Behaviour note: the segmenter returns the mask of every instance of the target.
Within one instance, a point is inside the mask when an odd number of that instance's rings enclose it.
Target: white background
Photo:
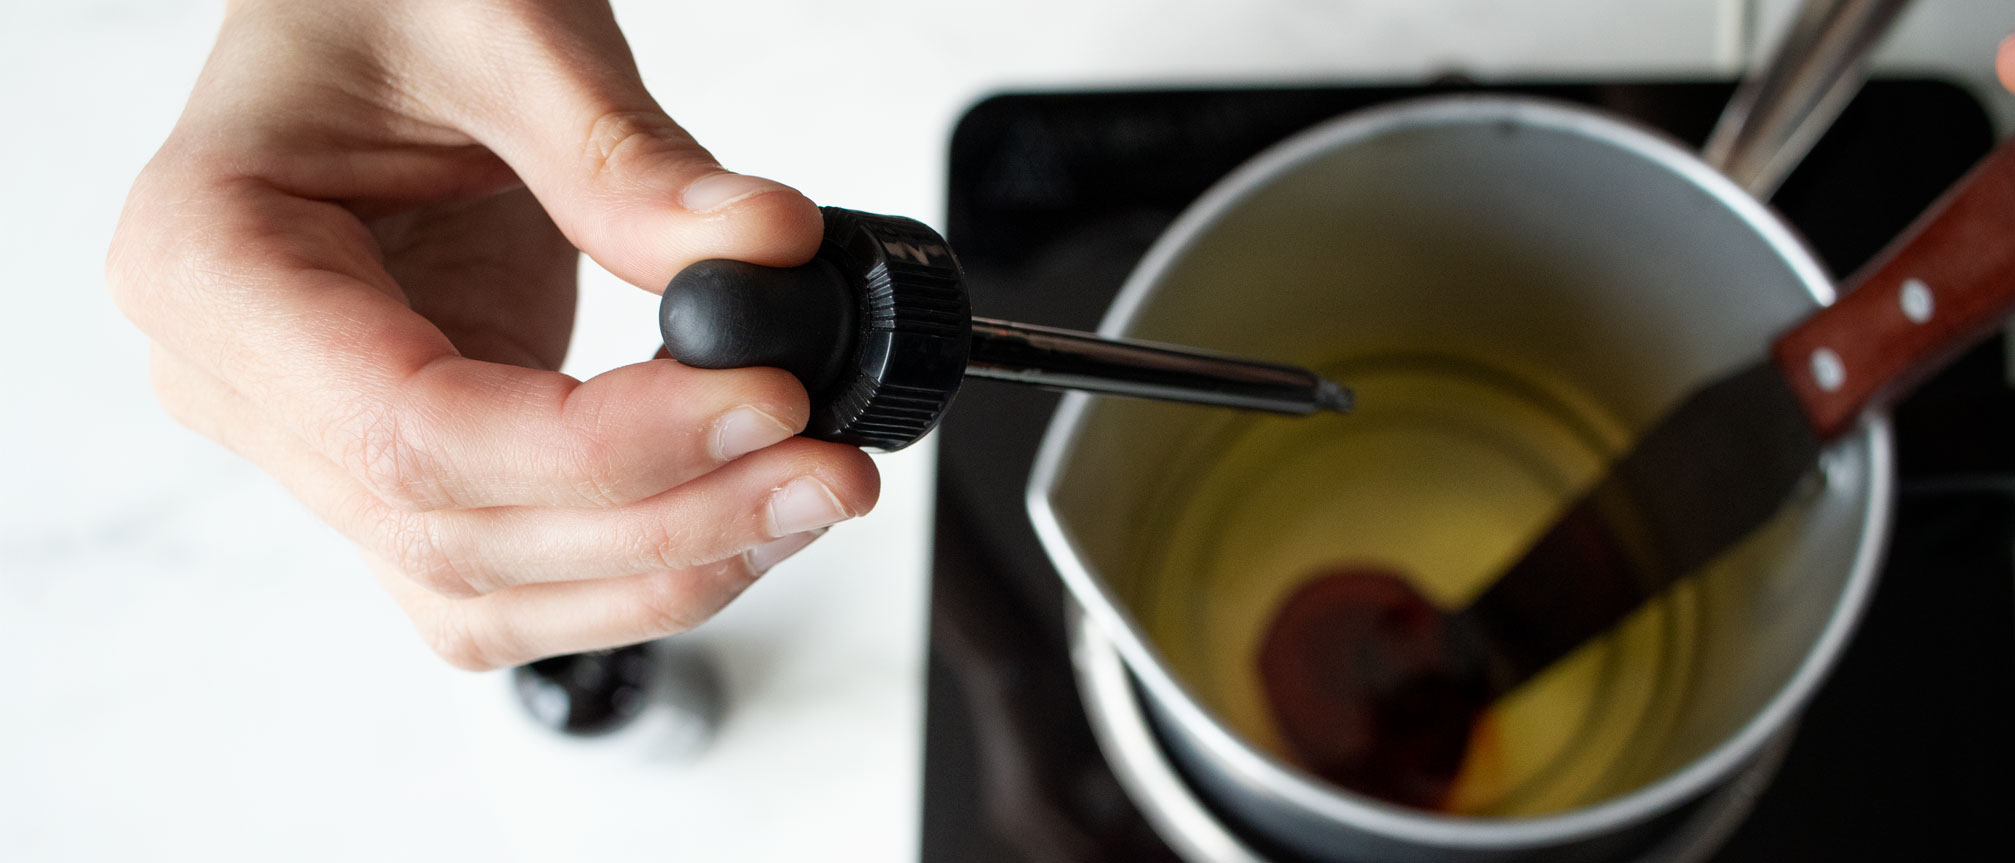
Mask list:
[[[124,188],[171,126],[222,15],[222,3],[190,0],[0,0],[0,348],[6,382],[0,450],[0,860],[168,859],[901,860],[916,856],[931,445],[880,460],[887,479],[879,511],[826,537],[691,637],[718,655],[730,689],[729,715],[714,746],[686,764],[648,761],[636,739],[575,746],[527,728],[506,695],[504,676],[455,673],[431,658],[345,545],[258,472],[163,418],[146,390],[143,341],[105,299],[99,267]],[[697,3],[618,2],[644,73],[661,100],[730,166],[792,182],[818,200],[940,221],[948,133],[966,106],[996,90],[1422,78],[1453,69],[1487,78],[1731,74],[1782,22],[1793,0],[1527,0],[1222,0],[1022,0],[1011,2],[755,0]],[[2015,26],[2011,0],[1921,0],[1884,53],[1885,68],[1935,72],[1973,84],[2005,121],[2015,105],[1990,87],[1992,46]],[[571,372],[584,375],[645,357],[654,347],[651,299],[590,267]]]

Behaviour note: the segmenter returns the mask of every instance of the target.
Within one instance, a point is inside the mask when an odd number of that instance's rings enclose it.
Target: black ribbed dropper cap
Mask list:
[[[971,317],[960,265],[941,236],[915,220],[823,207],[825,235],[814,261],[795,268],[771,268],[727,260],[702,261],[682,271],[667,286],[660,309],[660,326],[669,354],[683,364],[703,368],[780,367],[794,374],[806,387],[813,406],[807,436],[889,451],[910,445],[937,425],[964,377],[970,344]]]

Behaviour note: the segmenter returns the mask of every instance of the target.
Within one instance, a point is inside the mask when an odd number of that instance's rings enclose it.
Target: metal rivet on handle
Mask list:
[[[1920,279],[1910,278],[1902,283],[1899,294],[1899,303],[1906,317],[1914,323],[1922,324],[1930,320],[1934,312],[1934,299],[1927,284]]]
[[[1816,383],[1824,392],[1837,392],[1844,385],[1845,371],[1844,365],[1838,354],[1828,348],[1820,347],[1812,353],[1810,362],[1812,375]]]

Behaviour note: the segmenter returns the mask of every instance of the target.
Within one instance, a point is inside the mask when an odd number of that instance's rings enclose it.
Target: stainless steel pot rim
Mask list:
[[[1026,504],[1037,535],[1087,615],[1111,640],[1144,688],[1239,782],[1259,787],[1304,811],[1404,840],[1458,849],[1535,847],[1572,841],[1648,820],[1694,798],[1753,758],[1808,700],[1847,641],[1871,591],[1886,537],[1892,493],[1891,436],[1886,416],[1871,414],[1828,454],[1864,451],[1869,486],[1854,563],[1838,605],[1791,679],[1737,732],[1684,768],[1642,788],[1592,806],[1555,815],[1510,819],[1456,817],[1405,809],[1332,787],[1250,746],[1211,715],[1166,666],[1146,636],[1102,580],[1094,576],[1050,501],[1070,446],[1086,418],[1091,397],[1074,392],[1064,398],[1045,435],[1027,489]],[[1660,134],[1585,108],[1531,97],[1456,95],[1413,100],[1359,111],[1306,130],[1248,161],[1201,196],[1159,238],[1123,286],[1098,331],[1111,337],[1125,334],[1163,274],[1204,231],[1265,186],[1265,181],[1342,146],[1398,131],[1446,125],[1504,124],[1549,130],[1606,142],[1637,154],[1684,177],[1732,211],[1776,249],[1819,305],[1833,302],[1834,285],[1800,238],[1765,206],[1675,142]]]
[[[1168,762],[1131,687],[1127,669],[1109,640],[1084,614],[1081,604],[1068,596],[1064,598],[1066,635],[1079,690],[1093,733],[1117,778],[1154,829],[1184,860],[1207,860],[1219,863],[1268,863],[1208,810]]]

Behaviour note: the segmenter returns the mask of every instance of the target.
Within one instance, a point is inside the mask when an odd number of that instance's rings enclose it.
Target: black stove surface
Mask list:
[[[2000,824],[2015,802],[2015,741],[2005,732],[2015,693],[2015,404],[1998,338],[1929,383],[1895,411],[1902,491],[1886,569],[1855,639],[1809,708],[1780,774],[1715,861],[1953,859],[2012,844]],[[1021,501],[1032,457],[1058,396],[971,378],[941,428],[923,786],[923,859],[971,861],[1173,860],[1120,789],[1090,735],[1065,649],[1062,587],[1030,529]],[[948,234],[968,271],[974,314],[1092,330],[1120,284],[1158,233],[1198,194],[1248,157],[1296,131],[1353,109],[1400,98],[1467,89],[1511,90],[1601,106],[1695,143],[1703,140],[1732,88],[1724,82],[1628,82],[1481,88],[1461,85],[1004,95],[979,104],[962,120],[952,142]],[[1873,254],[1990,146],[1993,134],[1977,102],[1960,89],[1937,82],[1886,80],[1869,84],[1773,200],[1835,274],[1848,274]]]

